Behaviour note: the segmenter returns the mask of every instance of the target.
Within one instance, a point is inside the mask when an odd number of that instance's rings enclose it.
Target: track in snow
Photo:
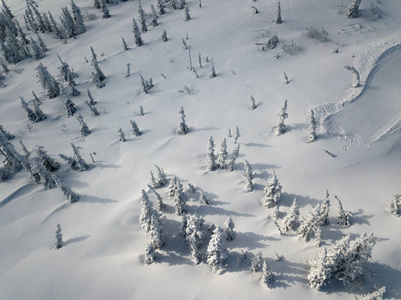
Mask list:
[[[383,58],[369,75],[363,90],[361,94],[349,104],[340,111],[328,117],[324,122],[324,126],[330,135],[338,136],[338,135],[350,137],[355,142],[362,145],[369,145],[390,135],[396,132],[401,120],[401,51],[399,50]]]

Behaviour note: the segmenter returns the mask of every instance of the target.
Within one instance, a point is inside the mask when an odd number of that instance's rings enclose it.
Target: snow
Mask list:
[[[96,14],[97,19],[84,22],[88,31],[65,43],[47,34],[40,34],[49,50],[41,61],[29,59],[11,66],[0,92],[0,123],[32,150],[38,145],[44,146],[49,155],[62,164],[56,174],[81,197],[78,203],[69,203],[58,189],[45,190],[42,185],[35,184],[27,172],[21,171],[0,185],[0,299],[221,299],[236,299],[270,297],[274,299],[354,299],[355,294],[370,293],[377,287],[386,286],[386,298],[401,299],[401,279],[400,219],[385,212],[392,195],[399,192],[401,139],[399,106],[401,58],[400,46],[401,7],[398,0],[362,1],[360,9],[361,17],[354,19],[345,17],[349,2],[313,0],[281,1],[283,24],[275,25],[277,1],[203,0],[201,10],[195,0],[187,1],[192,19],[186,22],[184,10],[170,10],[158,18],[159,25],[142,35],[144,45],[136,48],[132,31],[132,17],[138,18],[138,1],[130,1],[109,6],[111,17],[103,20],[101,11],[93,8],[92,1],[76,0],[82,11]],[[359,289],[353,289],[333,280],[319,292],[308,288],[307,275],[310,268],[306,260],[316,257],[322,249],[298,239],[293,231],[280,234],[270,217],[271,210],[263,207],[263,188],[274,170],[283,188],[281,197],[279,226],[296,197],[302,220],[323,197],[326,187],[331,195],[330,225],[322,227],[322,247],[328,247],[347,234],[358,235],[372,232],[378,239],[372,252],[374,276]],[[170,179],[177,175],[184,187],[190,182],[199,189],[193,194],[188,194],[188,211],[205,219],[207,225],[223,226],[230,215],[235,223],[236,239],[226,243],[229,252],[225,271],[213,273],[206,263],[205,254],[210,237],[210,232],[199,250],[203,257],[199,266],[192,263],[190,250],[179,233],[181,217],[174,214],[173,201],[165,193],[167,187],[156,189],[168,206],[159,220],[168,237],[153,264],[143,263],[148,237],[139,224],[141,190],[145,189],[155,209],[156,197],[147,186],[155,164],[164,169]],[[71,97],[92,132],[86,137],[81,137],[79,124],[75,117],[67,118],[63,104],[56,98],[49,100],[37,80],[35,69],[40,61],[56,79],[60,79],[57,54],[80,75],[76,80],[81,96]],[[233,137],[227,137],[228,129],[234,136],[236,125],[240,130],[238,158],[233,173],[223,170],[207,171],[207,144],[210,135],[218,146],[223,138],[227,139],[228,163],[235,146]],[[18,98],[32,99],[33,90],[44,104],[40,107],[47,116],[45,121],[29,123]],[[251,273],[248,263],[261,250],[275,278],[270,290],[260,282],[261,272]],[[71,143],[75,144],[86,162],[91,162],[90,153],[95,160],[95,167],[83,172],[71,170],[56,154],[72,155]],[[93,67],[84,57],[91,61],[90,45],[96,51],[101,70],[106,74],[106,87],[97,90],[90,77]],[[338,206],[333,195],[338,196],[346,210],[352,212],[351,227],[345,228],[334,224]],[[62,6],[71,6],[68,0],[38,1],[40,12],[50,10],[57,21]],[[315,111],[318,123],[317,141],[306,144],[308,132],[308,113],[312,107]],[[276,137],[280,109],[286,98],[288,102],[287,133]],[[306,38],[306,27],[323,28],[329,33],[326,44]],[[255,191],[245,192],[244,161],[249,161],[254,173]],[[25,1],[6,0],[22,27]],[[184,108],[189,131],[186,135],[177,135],[180,106]],[[280,38],[277,48],[263,52],[256,43],[264,42],[275,34]],[[347,65],[354,66],[361,74],[362,88],[351,88],[353,74],[343,68]],[[187,33],[193,64],[200,77],[195,79],[189,67],[188,51],[181,48]],[[100,115],[94,118],[86,105],[88,87],[91,91]],[[54,250],[54,233],[57,223],[62,227],[64,247]],[[303,49],[296,55],[289,55],[280,48],[293,41]],[[147,80],[151,77],[155,85],[147,95],[143,94],[139,73]],[[375,19],[368,8],[372,2],[384,11],[383,18]],[[132,136],[130,120],[135,121],[142,132],[140,137]],[[249,251],[247,260],[239,267],[236,258],[242,251]],[[206,58],[213,59],[217,77],[209,79],[211,64]],[[207,206],[199,203],[200,189],[211,203]],[[119,127],[126,133],[127,143],[118,142]],[[151,1],[141,0],[145,12],[150,14]],[[255,98],[257,109],[250,109],[250,95]],[[160,39],[165,28],[169,39],[164,44]],[[199,69],[197,56],[200,51],[204,68]],[[178,92],[185,87],[193,88],[193,94]],[[126,64],[131,63],[131,77],[126,77]],[[130,49],[124,52],[121,37],[125,39]],[[283,71],[290,77],[289,85],[283,82]],[[275,261],[275,252],[285,257],[282,261]],[[251,4],[258,8],[259,14],[253,14]],[[12,142],[22,154],[18,140]],[[140,116],[140,106],[144,108],[145,116]],[[331,158],[323,149],[335,155]]]

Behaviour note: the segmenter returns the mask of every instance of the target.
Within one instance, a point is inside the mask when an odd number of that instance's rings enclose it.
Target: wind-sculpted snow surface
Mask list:
[[[401,129],[401,103],[400,99],[401,89],[401,54],[400,45],[389,49],[392,53],[388,55],[382,55],[383,58],[371,72],[368,77],[361,93],[358,97],[347,105],[340,111],[330,116],[325,120],[324,125],[330,135],[337,135],[349,137],[355,142],[362,145],[369,145],[377,141],[390,136]]]

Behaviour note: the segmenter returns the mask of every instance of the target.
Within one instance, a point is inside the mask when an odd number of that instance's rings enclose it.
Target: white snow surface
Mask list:
[[[307,0],[281,0],[283,24],[273,24],[278,1],[202,0],[203,8],[198,8],[198,0],[187,1],[192,19],[185,23],[183,10],[167,9],[167,13],[159,17],[159,26],[142,35],[144,45],[136,48],[132,31],[132,17],[138,18],[138,1],[129,1],[109,6],[111,18],[103,19],[91,0],[75,0],[82,11],[95,14],[98,19],[86,21],[87,32],[65,44],[50,34],[40,34],[50,50],[41,61],[56,78],[60,79],[56,53],[78,73],[77,86],[82,95],[71,98],[93,133],[83,139],[80,135],[79,124],[75,117],[67,118],[59,99],[48,99],[37,81],[35,68],[40,62],[30,58],[10,67],[11,71],[3,81],[7,86],[0,89],[0,123],[24,142],[29,151],[40,145],[63,166],[55,173],[82,197],[78,203],[69,204],[58,189],[46,190],[22,170],[0,185],[0,299],[261,299],[354,299],[356,294],[371,292],[376,287],[386,286],[385,299],[401,299],[401,252],[400,219],[385,212],[393,194],[400,192],[401,168],[400,102],[401,54],[400,50],[401,6],[399,0],[362,1],[360,18],[349,19],[344,15],[351,1]],[[274,170],[283,188],[279,225],[296,197],[302,218],[323,198],[326,187],[331,195],[330,225],[322,228],[323,248],[347,234],[373,233],[378,239],[372,254],[372,277],[361,286],[344,287],[341,282],[332,281],[320,291],[310,290],[306,279],[309,269],[307,260],[316,257],[321,249],[296,237],[294,231],[280,235],[270,217],[272,211],[262,206],[264,185]],[[211,202],[210,207],[199,203],[199,191],[189,195],[188,213],[197,213],[209,223],[221,226],[230,215],[235,223],[236,239],[227,243],[229,254],[224,271],[212,273],[204,257],[198,266],[192,263],[189,249],[178,232],[181,218],[174,214],[172,202],[165,193],[166,188],[158,189],[168,207],[160,217],[168,239],[152,265],[143,264],[144,251],[148,238],[139,223],[141,189],[145,190],[154,204],[157,199],[147,186],[155,164],[163,168],[171,179],[176,174],[185,186],[189,182],[200,188]],[[206,171],[207,138],[212,135],[218,151],[221,140],[226,136],[229,158],[234,148],[234,138],[227,137],[228,129],[234,134],[236,125],[240,130],[240,154],[233,172],[221,170]],[[80,147],[84,160],[91,162],[90,153],[96,161],[92,170],[81,172],[71,170],[56,154],[72,155],[71,141]],[[261,250],[276,278],[271,290],[260,283],[261,273],[251,273],[248,263]],[[33,90],[43,102],[41,108],[48,117],[44,122],[30,123],[21,107],[19,96],[31,101]],[[105,87],[97,90],[89,77],[94,68],[84,58],[90,59],[90,45],[97,53],[100,67],[107,77]],[[352,227],[344,228],[335,224],[337,205],[333,195],[340,197],[345,209],[352,212]],[[320,124],[317,142],[307,144],[308,110],[316,109]],[[40,12],[51,11],[57,21],[62,6],[70,6],[69,0],[37,1]],[[275,130],[284,99],[288,99],[288,132],[276,137]],[[306,27],[324,28],[329,34],[327,43],[319,43],[306,37]],[[255,191],[245,192],[244,164],[247,159],[255,173]],[[25,0],[5,0],[23,27]],[[184,108],[190,132],[183,136],[176,134],[180,106]],[[86,88],[90,88],[101,116],[93,117],[85,106]],[[263,52],[258,44],[276,33],[280,41],[276,49]],[[187,34],[193,63],[200,77],[196,79],[188,69],[188,51],[182,48],[182,40]],[[355,66],[361,73],[362,87],[355,89],[351,87],[353,73],[344,69],[346,65]],[[292,41],[303,48],[296,56],[283,52],[281,46]],[[147,80],[152,76],[155,86],[148,95],[143,94],[139,73]],[[61,224],[64,247],[54,250],[56,224]],[[143,134],[139,137],[131,136],[129,120],[135,120]],[[370,3],[383,10],[383,18],[375,18],[369,10]],[[248,251],[248,259],[239,267],[236,256],[243,251]],[[217,78],[209,79],[211,63],[204,60],[213,57]],[[116,141],[119,126],[126,133],[127,143]],[[147,13],[156,1],[142,0],[142,5]],[[121,38],[125,37],[130,49],[123,52]],[[163,29],[167,30],[168,42],[160,42]],[[132,76],[126,77],[126,63],[131,63]],[[185,86],[194,89],[191,95],[179,91]],[[251,110],[250,94],[254,97],[258,108]],[[203,69],[198,66],[198,52],[202,55]],[[252,15],[251,5],[256,6],[261,13]],[[203,256],[211,234],[200,249]],[[290,84],[284,84],[283,71],[289,76]],[[275,252],[285,257],[282,261],[275,261]],[[12,143],[22,153],[18,140],[14,139]],[[139,114],[139,106],[144,108],[145,116]]]

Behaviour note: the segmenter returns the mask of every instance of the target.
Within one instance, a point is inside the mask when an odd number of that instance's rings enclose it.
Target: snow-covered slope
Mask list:
[[[378,59],[386,50],[398,45],[401,21],[401,6],[398,0],[362,1],[360,18],[354,19],[344,17],[349,2],[315,0],[281,1],[283,24],[275,24],[277,1],[204,0],[200,9],[197,1],[187,1],[192,19],[184,22],[184,10],[167,9],[167,13],[159,17],[159,25],[142,35],[144,45],[136,48],[132,31],[132,17],[138,18],[138,1],[129,1],[109,6],[111,18],[103,19],[90,0],[76,0],[82,11],[95,14],[98,19],[85,21],[87,32],[65,43],[48,34],[40,34],[50,50],[40,62],[60,81],[57,54],[78,73],[77,86],[82,95],[72,98],[93,133],[84,138],[80,136],[79,124],[75,117],[67,118],[61,100],[47,98],[35,75],[39,61],[28,59],[9,67],[11,71],[4,80],[6,87],[0,89],[0,123],[22,140],[30,151],[40,144],[63,166],[56,174],[82,197],[78,203],[69,204],[58,189],[45,190],[42,185],[35,184],[27,172],[21,171],[0,185],[0,299],[11,299],[236,299],[270,297],[276,299],[353,299],[355,293],[365,293],[383,285],[387,287],[386,298],[401,299],[400,220],[384,211],[393,194],[399,192],[401,137],[393,127],[400,120],[398,99],[401,57],[399,48],[384,59]],[[294,232],[280,235],[262,202],[264,185],[274,170],[283,187],[279,225],[296,197],[303,217],[322,199],[326,187],[331,195],[330,225],[323,228],[323,247],[328,246],[348,233],[355,235],[372,232],[378,238],[372,254],[372,278],[359,289],[344,287],[334,280],[319,292],[309,289],[306,277],[309,269],[307,260],[317,256],[320,249],[297,238]],[[199,191],[189,195],[189,213],[198,213],[209,224],[224,226],[224,222],[230,215],[236,224],[237,238],[227,245],[230,252],[225,272],[213,273],[203,259],[200,265],[193,265],[188,247],[179,233],[181,217],[176,215],[165,188],[158,190],[168,207],[160,218],[168,239],[153,265],[144,264],[144,249],[149,240],[139,224],[141,189],[146,191],[154,204],[157,198],[149,191],[150,171],[155,172],[154,164],[163,168],[171,178],[176,174],[185,186],[189,182],[200,188],[211,201],[210,207],[199,203]],[[230,155],[235,146],[233,137],[227,137],[229,128],[234,135],[236,126],[240,129],[240,154],[233,172],[223,170],[206,171],[207,138],[212,135],[218,151],[221,140],[226,138]],[[251,273],[247,264],[261,250],[277,278],[271,290],[259,283],[260,273]],[[29,123],[18,98],[32,99],[32,90],[43,100],[42,110],[48,115],[47,121]],[[96,162],[92,170],[80,172],[71,170],[56,154],[72,155],[71,142],[80,147],[84,160],[91,162],[90,153]],[[90,45],[97,53],[100,67],[107,77],[105,87],[97,90],[91,80]],[[353,213],[352,226],[346,229],[335,224],[337,205],[333,195],[339,196],[345,208]],[[316,142],[307,144],[308,110],[315,108],[321,121]],[[288,132],[280,136],[275,135],[278,118],[284,99],[288,100]],[[70,6],[69,1],[38,1],[40,12],[50,10],[55,17],[60,14],[60,6]],[[244,165],[247,159],[255,172],[255,192],[245,192]],[[306,38],[309,26],[322,27],[328,32],[328,42],[322,43]],[[176,134],[180,106],[184,107],[190,132],[183,136]],[[87,87],[93,93],[100,115],[94,118],[84,104]],[[25,1],[8,0],[8,4],[22,25]],[[343,68],[347,65],[355,66],[361,72],[362,88],[351,88],[353,74]],[[275,33],[279,39],[278,48],[263,52],[260,45]],[[65,246],[58,250],[54,250],[56,224],[61,225]],[[152,77],[155,86],[147,95],[143,94],[139,73],[147,80]],[[302,48],[296,56],[283,52],[282,46],[293,42]],[[188,50],[183,49],[182,40],[185,36],[199,79],[189,69]],[[135,120],[143,134],[137,138],[130,134],[130,120]],[[240,267],[236,261],[241,250],[249,251],[248,260]],[[369,8],[370,3],[383,11],[383,18],[375,18]],[[209,80],[211,64],[205,57],[212,58],[218,76]],[[116,141],[119,127],[126,133],[127,143]],[[155,1],[143,0],[142,5],[148,14]],[[250,95],[255,98],[258,108],[250,110]],[[164,28],[169,39],[165,44],[160,40]],[[123,52],[121,37],[126,40],[130,49]],[[284,260],[276,262],[274,252],[285,256]],[[210,234],[200,250],[204,256]],[[125,76],[128,62],[132,71],[130,78]],[[284,84],[283,71],[289,76],[290,84]],[[203,69],[197,64],[201,52]],[[20,143],[13,141],[14,146],[21,152]],[[253,15],[251,5],[261,12]],[[182,91],[185,86],[192,90],[191,94]],[[138,114],[141,105],[146,115]]]

